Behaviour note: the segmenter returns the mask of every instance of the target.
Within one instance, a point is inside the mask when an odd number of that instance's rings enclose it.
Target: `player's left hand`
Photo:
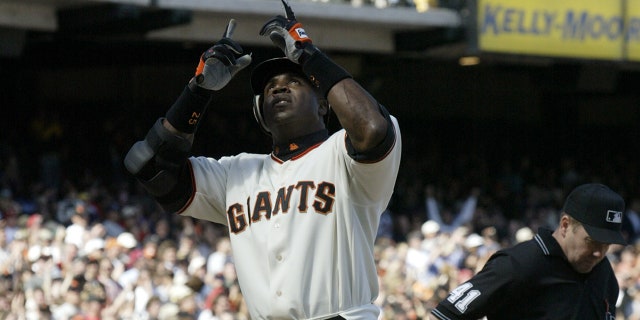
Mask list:
[[[237,43],[231,39],[235,28],[236,21],[232,18],[226,28],[222,39],[202,54],[196,70],[194,78],[198,86],[202,87],[208,90],[220,90],[241,70],[249,65],[252,60],[251,55],[243,53],[242,47]]]
[[[304,49],[308,46],[312,46],[312,40],[306,33],[301,23],[297,21],[291,8],[286,0],[281,0],[284,6],[285,12],[285,16],[279,15],[271,19],[263,25],[259,33],[262,36],[268,35],[272,42],[283,51],[290,60],[296,63],[301,63],[303,57],[307,54]]]

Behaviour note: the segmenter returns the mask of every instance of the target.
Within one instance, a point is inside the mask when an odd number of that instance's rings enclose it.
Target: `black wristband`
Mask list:
[[[347,71],[333,61],[318,49],[314,46],[309,46],[309,50],[304,51],[311,51],[309,56],[305,58],[302,67],[303,71],[314,85],[319,88],[324,98],[326,98],[329,90],[338,82],[343,79],[353,77]]]
[[[194,133],[196,130],[199,122],[211,99],[212,92],[198,86],[186,85],[183,91],[166,114],[166,120],[178,130],[184,133]]]

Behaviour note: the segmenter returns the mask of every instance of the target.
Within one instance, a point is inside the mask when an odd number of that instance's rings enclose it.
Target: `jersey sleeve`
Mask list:
[[[483,269],[478,274],[468,281],[460,285],[449,293],[448,297],[440,302],[431,312],[436,319],[445,320],[475,320],[480,319],[489,314],[495,314],[497,310],[507,307],[505,303],[507,296],[503,293],[512,291],[507,288],[517,284],[514,261],[510,256],[500,253],[496,253],[487,263]]]
[[[191,199],[179,214],[209,221],[225,225],[229,224],[228,223],[225,210],[227,171],[225,167],[221,162],[211,158],[205,157],[192,157],[190,159],[194,185]]]

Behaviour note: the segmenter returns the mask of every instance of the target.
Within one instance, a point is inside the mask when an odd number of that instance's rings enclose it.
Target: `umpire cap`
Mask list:
[[[626,245],[626,242],[621,232],[623,212],[625,208],[625,203],[622,197],[605,185],[594,183],[580,185],[570,193],[565,202],[563,211],[581,223],[591,238],[601,243],[618,244]]]

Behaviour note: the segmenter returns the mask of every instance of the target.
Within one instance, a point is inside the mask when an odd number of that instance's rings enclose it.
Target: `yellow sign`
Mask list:
[[[640,60],[640,0],[562,0],[478,0],[478,24],[479,48],[484,51],[491,51],[521,54],[584,58],[624,60],[629,59]]]
[[[627,12],[626,21],[628,21],[627,26],[627,36],[626,51],[627,59],[640,62],[640,0],[627,0],[627,6],[626,10]]]

